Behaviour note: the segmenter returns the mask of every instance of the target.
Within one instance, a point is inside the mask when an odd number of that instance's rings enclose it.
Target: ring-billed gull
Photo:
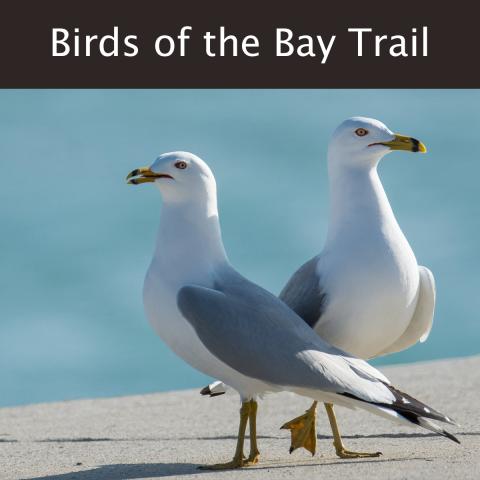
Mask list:
[[[131,184],[154,183],[159,189],[163,198],[161,223],[155,252],[144,284],[144,305],[149,320],[162,339],[180,356],[194,367],[207,374],[218,378],[239,392],[242,402],[237,446],[233,460],[225,464],[214,465],[209,468],[235,468],[256,463],[259,455],[256,439],[257,397],[265,392],[289,391],[324,402],[362,408],[381,416],[409,425],[418,425],[458,442],[456,438],[434,423],[430,419],[454,424],[451,419],[390,386],[388,379],[364,361],[335,348],[324,341],[292,310],[278,298],[241,276],[229,263],[223,246],[218,216],[215,179],[209,167],[197,156],[182,151],[160,155],[151,166],[134,170],[127,177]],[[242,456],[246,424],[250,424],[250,453],[247,459]]]
[[[435,285],[433,275],[426,267],[418,266],[415,256],[396,220],[378,175],[377,166],[385,155],[395,150],[426,153],[426,147],[414,138],[395,134],[378,120],[362,117],[354,117],[344,121],[335,131],[328,146],[328,162],[330,193],[330,214],[327,239],[323,251],[299,268],[286,284],[279,297],[300,316],[327,342],[360,358],[367,359],[399,351],[426,340],[432,325],[435,302]],[[314,455],[316,444],[316,401],[304,414],[287,423],[282,427],[291,430],[292,441],[290,451],[303,446]],[[369,453],[348,451],[343,445],[332,404],[325,404],[334,437],[334,446],[338,456],[344,458],[378,456],[381,452]],[[201,390],[203,394],[219,395],[227,389],[218,381]]]

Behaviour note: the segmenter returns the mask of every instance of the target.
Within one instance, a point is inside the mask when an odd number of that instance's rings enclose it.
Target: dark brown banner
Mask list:
[[[82,88],[191,88],[480,88],[478,9],[474,2],[458,1],[447,4],[406,0],[393,3],[379,0],[331,2],[298,0],[286,3],[253,1],[152,1],[122,2],[110,0],[86,1],[45,0],[3,3],[0,14],[0,87],[13,88]]]

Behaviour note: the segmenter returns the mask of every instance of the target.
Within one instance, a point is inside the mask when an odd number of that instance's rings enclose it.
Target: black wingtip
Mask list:
[[[410,395],[403,392],[390,385],[386,385],[386,386],[394,396],[395,400],[391,405],[387,405],[387,407],[391,408],[404,416],[409,417],[410,420],[413,421],[411,417],[423,417],[454,425],[458,425],[452,419],[420,401]]]
[[[207,387],[202,388],[200,392],[200,394],[204,396],[208,395],[211,397],[215,397],[221,395],[222,395],[227,392],[212,392],[209,387],[210,386],[205,386]]]
[[[461,427],[460,426],[455,420],[454,421],[451,417],[445,416],[444,415],[444,419],[445,423],[448,423],[457,427]]]
[[[443,430],[443,435],[453,441],[457,443],[457,444],[461,444],[461,443],[456,437],[445,430]]]
[[[205,386],[207,387],[202,388],[200,392],[201,395],[211,395],[211,391],[209,387],[210,386]]]

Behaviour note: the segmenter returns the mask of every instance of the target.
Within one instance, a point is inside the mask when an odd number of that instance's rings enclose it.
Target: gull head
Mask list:
[[[377,165],[381,158],[387,154],[395,150],[400,150],[425,153],[427,151],[425,145],[415,138],[394,133],[384,124],[378,120],[364,117],[353,117],[346,120],[335,130],[329,144],[328,153],[330,161],[345,166],[363,167],[368,168]]]
[[[164,201],[179,202],[192,200],[199,202],[206,200],[210,197],[216,195],[216,188],[214,176],[207,164],[197,156],[188,152],[177,151],[173,152],[165,153],[157,157],[150,166],[138,168],[129,173],[126,179],[128,184],[137,185],[147,183],[154,183],[160,191]]]

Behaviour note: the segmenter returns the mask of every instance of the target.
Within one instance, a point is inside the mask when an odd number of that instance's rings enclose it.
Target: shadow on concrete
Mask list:
[[[198,465],[190,463],[142,463],[140,464],[121,464],[105,465],[87,470],[78,470],[62,474],[57,474],[38,477],[25,478],[21,480],[133,480],[147,478],[157,478],[207,473],[208,471],[198,469]],[[421,461],[428,462],[433,461],[433,458],[423,457],[382,458],[370,459],[347,460],[335,458],[320,458],[316,457],[309,461],[296,459],[277,461],[263,461],[257,466],[248,468],[248,470],[261,470],[280,469],[296,467],[313,467],[317,466],[353,464],[359,463],[380,464],[387,462]],[[38,442],[70,442],[149,441],[164,441],[170,439],[165,437],[149,438],[100,438],[80,437],[78,438],[63,438],[38,440]],[[431,433],[386,433],[384,434],[358,435],[343,436],[347,439],[378,438],[410,438],[433,437],[438,435]],[[220,437],[188,437],[184,440],[213,440],[230,439],[235,440],[236,436],[222,436]],[[480,432],[466,432],[457,434],[461,436],[480,436]],[[319,436],[319,438],[331,440],[332,436]],[[262,437],[266,438],[278,438],[276,437]]]
[[[40,477],[36,477],[22,480],[131,480],[147,478],[159,478],[164,477],[195,474],[202,473],[195,464],[167,463],[156,463],[152,464],[118,464],[101,466],[90,470],[70,472],[63,474],[49,475]]]
[[[342,435],[342,439],[357,439],[380,438],[403,438],[407,439],[414,438],[424,438],[431,437],[442,438],[441,436],[435,433],[386,433],[382,434],[368,434]],[[457,436],[480,436],[480,432],[458,432],[454,434]],[[328,439],[333,440],[333,437],[330,435],[321,435],[317,435],[317,439],[321,439],[326,440]]]
[[[36,442],[43,443],[59,443],[106,442],[153,442],[170,441],[174,440],[178,441],[201,440],[237,440],[237,437],[232,435],[228,435],[226,436],[201,436],[179,437],[165,437],[123,438],[93,437],[63,438],[51,438],[36,440]],[[280,436],[273,436],[257,435],[257,439],[280,439],[285,438]],[[246,438],[249,438],[247,434]]]
[[[210,441],[221,440],[235,440],[238,438],[233,435],[227,435],[223,436],[201,436],[179,437],[151,437],[129,438],[91,437],[63,438],[49,438],[36,440],[36,442],[43,443],[71,443],[94,442],[157,442],[177,440],[177,441],[202,440]],[[410,433],[393,433],[371,434],[342,435],[342,439],[396,438],[403,439],[436,437],[440,438],[438,434],[432,433],[421,433],[414,432]],[[259,435],[257,439],[275,439],[284,440],[287,436]],[[480,432],[457,432],[455,436],[480,436]],[[316,439],[323,440],[333,440],[332,435],[324,435],[318,434]],[[16,440],[4,440],[0,439],[0,442],[16,442]]]
[[[198,469],[198,465],[187,463],[156,463],[152,464],[123,464],[107,465],[88,470],[71,472],[63,474],[48,475],[40,477],[25,478],[21,480],[133,480],[147,478],[156,478],[207,473],[212,471]],[[434,461],[429,458],[423,458],[412,457],[408,458],[371,459],[353,460],[344,460],[340,459],[326,460],[317,458],[310,461],[303,461],[293,460],[289,462],[267,461],[257,466],[248,468],[248,470],[266,470],[299,467],[319,467],[329,465],[337,465],[363,463],[383,463],[413,461]]]

